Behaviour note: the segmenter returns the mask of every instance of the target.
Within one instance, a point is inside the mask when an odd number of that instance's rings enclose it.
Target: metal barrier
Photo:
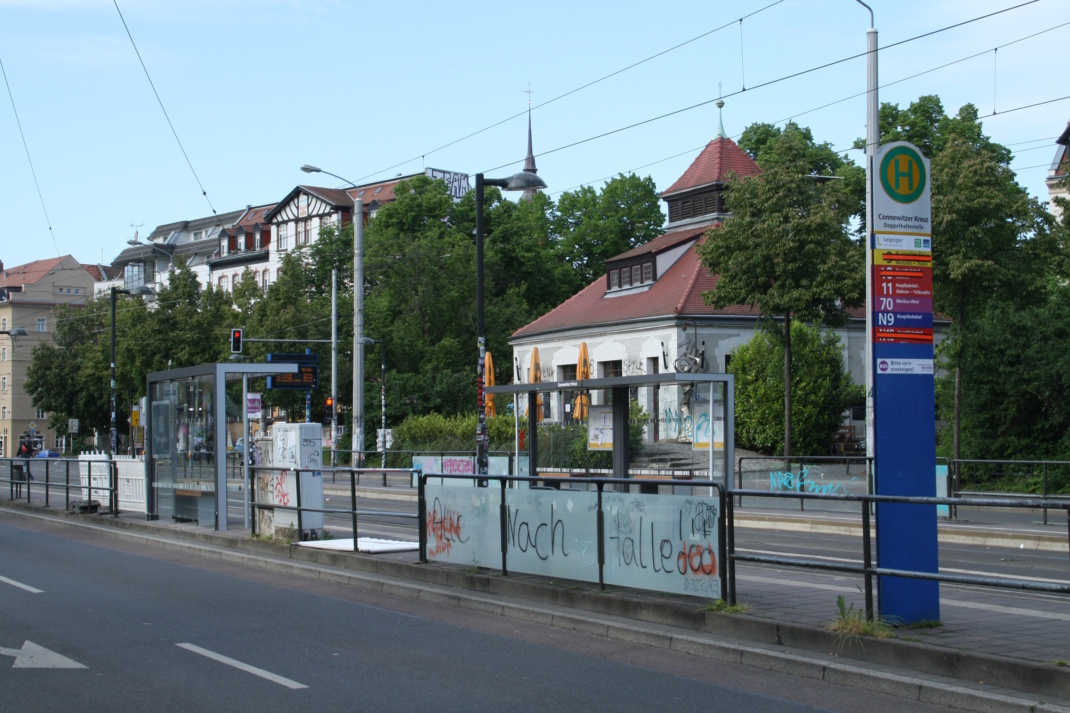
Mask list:
[[[786,466],[778,472],[765,467],[754,469],[746,472],[769,472],[770,492],[830,494],[847,494],[851,465],[860,463],[865,474],[865,494],[870,494],[874,492],[873,480],[872,459],[865,456],[840,456],[740,456],[736,473],[736,482],[732,492],[738,499],[736,503],[737,507],[742,507],[742,492],[746,490],[744,486],[744,465],[748,462],[783,462]],[[844,465],[844,480],[827,483],[817,481],[811,478],[810,468],[803,467],[808,464],[831,465]],[[800,511],[805,510],[805,499],[799,499]],[[799,464],[798,472],[793,468],[791,464]],[[824,472],[820,478],[824,480]]]
[[[1070,594],[1070,584],[1058,584],[1011,578],[969,576],[890,569],[874,565],[872,559],[871,507],[877,503],[901,503],[923,505],[956,505],[1036,509],[1043,507],[1066,509],[1068,541],[1070,545],[1070,503],[1045,500],[916,497],[871,495],[837,495],[749,490],[743,491],[734,490],[729,492],[726,502],[727,536],[727,559],[729,574],[729,605],[736,604],[735,577],[735,562],[748,562],[863,575],[866,618],[873,619],[873,576],[889,576],[1052,593]],[[833,564],[826,561],[796,557],[741,554],[735,551],[735,530],[733,496],[744,496],[762,498],[791,498],[857,502],[861,503],[863,549],[861,566],[849,564]]]
[[[679,591],[680,586],[687,590],[689,574],[695,583],[693,594],[711,593],[722,599],[726,590],[725,489],[716,481],[660,480],[657,485],[692,488],[709,488],[717,493],[713,508],[692,495],[686,498],[693,509],[690,519],[680,510],[678,523],[673,519],[673,537],[656,538],[652,519],[647,533],[640,516],[638,538],[628,524],[629,542],[623,542],[618,528],[617,549],[624,545],[624,563],[633,569],[637,566],[665,575],[680,574],[684,578],[676,583],[676,588],[642,587],[657,591]],[[509,552],[511,543],[520,555],[526,555],[533,550],[538,560],[547,564],[555,551],[555,544],[559,544],[563,559],[568,557],[564,544],[568,541],[562,519],[555,519],[532,527],[527,523],[517,524],[506,497],[516,497],[526,491],[506,487],[511,482],[528,482],[532,490],[550,490],[543,476],[490,476],[443,474],[424,474],[419,477],[418,499],[420,531],[419,536],[420,562],[429,562],[429,533],[436,533],[436,551],[445,543],[444,552],[449,552],[451,542],[466,544],[462,513],[451,514],[440,509],[438,502],[429,520],[427,500],[428,479],[459,480],[478,480],[482,477],[499,485],[500,568],[503,575],[509,575]],[[600,590],[606,588],[606,515],[604,501],[607,497],[627,495],[652,498],[673,497],[655,494],[629,493],[632,486],[650,485],[640,479],[588,478],[575,477],[568,480],[569,485],[586,485],[582,492],[589,492],[593,484],[596,494],[596,507],[578,511],[570,514],[578,519],[589,513],[595,518],[597,579]],[[716,533],[718,550],[689,541],[684,529],[701,527],[706,536]],[[555,570],[551,562],[534,573],[577,580],[576,568],[562,562]],[[720,590],[706,592],[700,587],[715,575]],[[549,552],[540,551],[540,531],[549,528],[549,535],[543,534],[543,547],[549,537]],[[642,562],[649,534],[649,560]],[[611,510],[617,524],[625,514]],[[493,493],[493,488],[481,488],[483,493]],[[567,496],[569,491],[563,490],[553,494]],[[605,490],[608,485],[622,490]],[[443,486],[442,492],[456,489]],[[643,586],[639,584],[625,584],[621,586]],[[573,540],[574,551],[579,543]]]
[[[8,499],[12,501],[24,499],[30,504],[35,488],[43,488],[46,508],[51,506],[51,493],[54,488],[64,490],[64,509],[71,509],[71,490],[86,489],[88,502],[92,502],[94,493],[103,492],[107,494],[107,513],[118,516],[118,482],[115,462],[108,460],[85,460],[69,458],[1,458],[0,463],[0,482],[8,485]],[[93,464],[108,464],[108,486],[101,486],[92,484]],[[88,468],[86,485],[81,485],[81,468],[84,464]],[[72,465],[79,478],[78,484],[71,485]],[[58,471],[63,473],[63,480],[58,482],[52,478]],[[38,481],[37,475],[43,475],[43,481]]]
[[[1027,475],[1020,468],[1029,470],[1028,477],[1036,478],[1038,474],[1038,465],[1040,469],[1041,485],[1041,499],[1049,499],[1049,478],[1050,470],[1057,469],[1062,469],[1064,477],[1070,474],[1070,461],[1012,460],[960,459],[955,459],[951,461],[952,467],[953,487],[949,489],[949,494],[953,493],[956,497],[962,492],[971,492],[962,490],[962,474],[963,466],[994,466],[998,469],[988,475],[996,477],[1011,475]],[[1043,524],[1048,525],[1048,507],[1043,507]],[[1011,467],[1011,473],[1004,470],[1007,466]],[[958,517],[956,512],[952,517]]]
[[[295,490],[296,504],[292,506],[260,502],[251,497],[249,505],[254,511],[253,523],[251,531],[254,536],[258,534],[256,510],[280,510],[296,512],[298,537],[303,530],[303,513],[311,512],[334,515],[350,516],[353,535],[353,552],[359,551],[358,534],[358,516],[381,516],[416,519],[416,515],[410,513],[368,510],[358,511],[356,497],[357,478],[361,472],[384,472],[383,468],[311,468],[303,469],[267,466],[251,466],[250,471],[253,481],[259,473],[292,473],[295,478]],[[350,481],[350,506],[349,510],[334,508],[312,508],[302,506],[301,473],[324,473],[348,473]],[[384,469],[391,472],[406,473],[411,477],[419,477],[421,471],[417,469]],[[255,492],[255,488],[250,488],[250,496]]]

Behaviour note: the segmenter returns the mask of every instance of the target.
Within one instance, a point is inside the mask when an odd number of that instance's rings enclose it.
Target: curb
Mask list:
[[[843,642],[819,627],[773,621],[741,614],[716,614],[692,605],[647,599],[616,592],[604,593],[581,589],[562,589],[522,574],[505,578],[465,572],[445,565],[409,563],[341,552],[296,548],[202,532],[161,531],[146,523],[47,510],[31,507],[4,508],[0,511],[90,529],[118,539],[152,543],[161,547],[280,572],[358,586],[389,594],[577,631],[606,638],[632,642],[893,695],[978,711],[1045,711],[1070,713],[1070,672],[1042,664],[944,649],[931,645],[892,639]],[[853,663],[840,662],[840,657],[853,659]]]

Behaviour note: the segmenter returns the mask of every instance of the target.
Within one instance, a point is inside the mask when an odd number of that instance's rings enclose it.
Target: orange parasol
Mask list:
[[[582,421],[587,419],[590,400],[588,392],[578,392],[574,400],[573,409],[573,419]],[[590,378],[590,362],[586,343],[582,342],[580,346],[577,364],[577,380],[585,380]]]
[[[494,367],[491,354],[488,350],[485,354],[484,379],[484,387],[495,385]],[[485,394],[485,414],[487,418],[492,418],[497,417],[496,407],[494,401],[493,395]]]
[[[538,348],[533,346],[528,375],[528,383],[541,383],[541,365]],[[541,396],[538,396],[536,402],[537,406],[536,419],[537,422],[543,420],[543,401]],[[528,408],[525,412],[525,416],[529,416],[530,403]]]

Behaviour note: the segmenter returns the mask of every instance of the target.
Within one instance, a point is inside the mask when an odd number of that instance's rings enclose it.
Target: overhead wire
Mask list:
[[[436,148],[413,157],[358,178],[356,183],[394,169],[455,145],[513,120],[527,115],[528,110],[537,110],[632,69],[708,36],[732,26],[784,2],[784,0],[776,0],[735,20],[726,23],[631,64],[544,101],[531,106],[523,111],[512,115]]]
[[[825,69],[868,55],[868,50],[763,82],[748,89],[742,89],[720,96],[607,131],[535,154],[537,158],[555,153],[683,113],[711,104],[721,99],[739,95],[745,92],[767,87],[792,79]],[[972,18],[924,33],[878,48],[878,53],[943,32],[986,19],[1039,2],[1039,0],[1027,0],[1026,2]],[[516,164],[525,159],[521,158],[481,171],[488,173]]]
[[[0,72],[2,72],[9,97],[20,135],[31,171],[32,175],[46,221],[49,233],[52,240],[58,257],[60,253],[51,222],[29,150],[28,145],[21,123],[6,72],[1,59],[0,61]]]
[[[114,5],[149,83],[182,154],[185,159],[202,194],[209,205],[213,215],[218,218],[218,214],[207,193],[178,135],[152,79],[124,17],[118,5],[117,0],[113,0]]]
[[[555,191],[550,195],[556,195],[588,185],[599,183],[621,173],[631,173],[699,150],[706,144],[703,144],[622,172],[618,172],[602,178],[585,182],[561,191]],[[879,85],[877,89],[883,89],[984,55],[993,50],[987,49],[982,51]],[[790,116],[771,122],[775,125],[867,95],[868,91],[862,91],[804,111],[794,113]],[[1070,25],[1068,21],[999,45],[998,48],[1004,48]],[[1054,136],[1018,143],[1030,143],[1058,138]],[[836,154],[857,149],[853,146],[845,149],[835,149]],[[741,137],[741,132],[731,138]],[[1015,111],[1026,107],[1020,107],[1009,111]],[[1003,144],[1008,147],[1019,144]],[[1057,101],[1062,99],[1050,100]]]

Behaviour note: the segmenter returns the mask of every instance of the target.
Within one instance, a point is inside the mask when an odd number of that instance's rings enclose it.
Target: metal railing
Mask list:
[[[118,515],[118,472],[114,460],[85,460],[69,458],[0,458],[0,484],[7,484],[8,499],[12,501],[25,499],[28,504],[32,501],[33,494],[38,488],[44,491],[45,507],[51,507],[52,491],[59,489],[64,490],[64,509],[71,509],[71,490],[86,490],[88,502],[92,502],[94,493],[106,493],[107,513]],[[107,468],[108,486],[93,485],[93,475],[100,476],[99,472],[93,473],[95,469]],[[87,468],[87,482],[83,485],[81,481],[82,465]],[[78,479],[75,485],[71,483],[72,470]],[[62,482],[53,477],[61,473],[63,477]],[[37,476],[44,476],[41,481]]]
[[[361,515],[366,517],[377,516],[416,519],[418,515],[411,513],[370,510],[357,510],[357,488],[358,478],[361,473],[379,473],[385,470],[381,468],[290,468],[274,466],[251,466],[250,471],[254,483],[260,473],[269,473],[274,477],[293,477],[295,485],[295,504],[291,505],[268,502],[260,502],[251,496],[249,504],[253,511],[252,527],[251,531],[254,536],[259,535],[257,510],[284,511],[295,512],[297,524],[296,529],[299,540],[304,530],[303,517],[305,513],[320,513],[326,515],[349,516],[353,533],[353,552],[359,552],[358,519]],[[341,473],[349,475],[350,495],[350,509],[306,507],[302,505],[302,473],[333,474]],[[407,473],[410,478],[418,477],[421,471],[417,469],[384,469],[391,472]],[[250,487],[250,496],[256,492],[255,487]],[[382,474],[385,482],[386,473]]]
[[[1070,475],[1070,461],[1014,460],[960,459],[950,460],[952,483],[948,493],[957,496],[964,492],[962,483],[964,466],[977,466],[978,471],[983,470],[982,465],[996,468],[985,473],[985,477],[996,477],[1017,476],[1035,478],[1039,475],[1041,479],[1041,499],[1050,499],[1049,483],[1051,472],[1061,470],[1064,479]],[[1043,524],[1048,525],[1048,508],[1043,506]],[[952,517],[958,517],[953,508]]]
[[[1068,545],[1070,547],[1070,502],[1020,499],[910,497],[906,496],[828,494],[762,491],[758,490],[731,490],[726,501],[727,558],[729,574],[728,603],[732,605],[736,603],[736,586],[735,567],[737,562],[748,562],[823,571],[859,574],[864,577],[865,614],[868,619],[873,619],[873,577],[886,576],[1061,594],[1070,594],[1070,583],[1054,583],[1012,578],[958,575],[884,568],[874,564],[872,555],[871,508],[878,503],[895,503],[925,505],[949,505],[1035,509],[1046,507],[1066,510]],[[742,496],[760,498],[794,498],[812,500],[859,502],[862,519],[862,564],[837,563],[802,557],[783,557],[767,555],[737,553],[735,549],[735,529],[733,497]]]

